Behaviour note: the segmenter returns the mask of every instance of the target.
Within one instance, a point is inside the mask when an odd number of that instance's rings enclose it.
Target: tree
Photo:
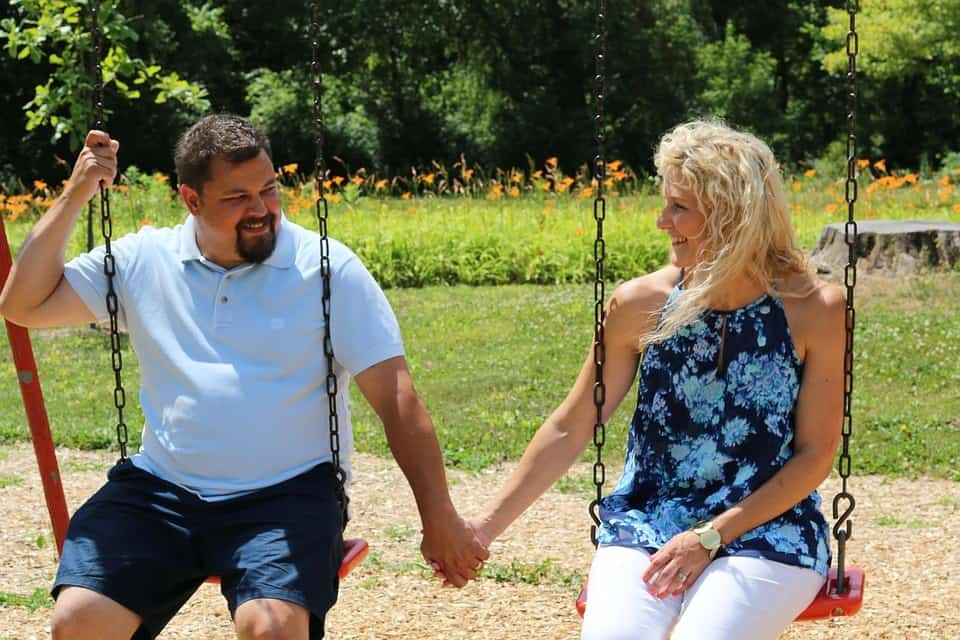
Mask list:
[[[75,3],[64,0],[11,0],[11,5],[17,8],[20,19],[6,18],[0,21],[0,40],[5,41],[4,48],[11,57],[44,65],[48,73],[45,82],[36,86],[33,98],[24,105],[27,116],[27,132],[42,126],[51,128],[51,141],[56,142],[67,135],[76,147],[94,120],[92,64],[93,39],[83,20],[83,10],[89,9],[91,0],[81,0]],[[130,26],[120,7],[120,0],[100,0],[97,5],[104,45],[101,56],[104,91],[112,90],[116,96],[132,102],[142,98],[141,86],[153,90],[156,103],[172,100],[193,111],[202,112],[209,106],[204,88],[182,79],[176,72],[166,72],[159,66],[129,55],[127,45],[137,41],[138,35]]]

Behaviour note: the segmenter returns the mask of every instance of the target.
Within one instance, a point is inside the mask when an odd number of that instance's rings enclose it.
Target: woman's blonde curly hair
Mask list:
[[[805,255],[796,244],[780,169],[769,147],[752,134],[735,130],[718,120],[698,120],[679,125],[663,136],[654,157],[655,166],[664,185],[668,182],[693,194],[706,221],[696,266],[686,276],[696,275],[694,286],[685,286],[678,297],[664,310],[657,329],[643,341],[650,344],[665,340],[716,302],[712,297],[713,292],[725,289],[744,276],[770,293],[782,297],[805,297],[816,287],[816,278]]]

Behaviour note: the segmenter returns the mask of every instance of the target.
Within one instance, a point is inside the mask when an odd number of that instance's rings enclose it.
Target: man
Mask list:
[[[200,120],[179,139],[175,158],[180,194],[191,215],[173,229],[146,228],[112,243],[117,265],[115,280],[120,318],[140,359],[145,422],[141,452],[110,470],[107,484],[73,515],[54,588],[53,638],[154,638],[207,575],[218,575],[240,638],[322,638],[324,616],[336,599],[342,523],[330,453],[319,236],[284,219],[268,139],[242,117],[217,115]],[[331,320],[344,467],[353,444],[346,399],[350,375],[381,419],[392,450],[415,495],[423,526],[424,557],[448,569],[459,587],[473,577],[487,553],[451,504],[434,426],[412,385],[396,320],[382,292],[353,252],[330,240]],[[65,190],[24,243],[0,297],[0,314],[28,328],[80,324],[107,318],[103,247],[64,263],[67,240],[85,204],[116,176],[119,143],[101,131],[90,131]]]

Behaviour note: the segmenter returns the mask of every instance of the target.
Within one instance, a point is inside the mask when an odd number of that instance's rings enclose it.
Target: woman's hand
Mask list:
[[[464,522],[467,528],[473,535],[474,540],[480,544],[486,553],[486,557],[479,557],[477,562],[472,570],[473,575],[468,579],[475,579],[482,570],[486,559],[489,555],[489,547],[494,537],[485,528],[482,520],[474,518],[475,519],[465,519]],[[442,581],[442,586],[464,586],[455,584],[444,570],[440,563],[429,559],[429,563],[434,572],[435,577]]]
[[[699,536],[691,531],[685,531],[676,535],[651,557],[650,564],[642,579],[648,584],[648,591],[656,597],[663,598],[669,595],[679,595],[695,582],[711,560],[708,550],[701,545]]]

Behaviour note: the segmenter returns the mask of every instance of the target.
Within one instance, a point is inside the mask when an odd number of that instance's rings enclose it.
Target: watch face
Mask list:
[[[711,550],[719,547],[722,541],[720,533],[715,529],[711,528],[699,534],[701,543],[704,547]]]

